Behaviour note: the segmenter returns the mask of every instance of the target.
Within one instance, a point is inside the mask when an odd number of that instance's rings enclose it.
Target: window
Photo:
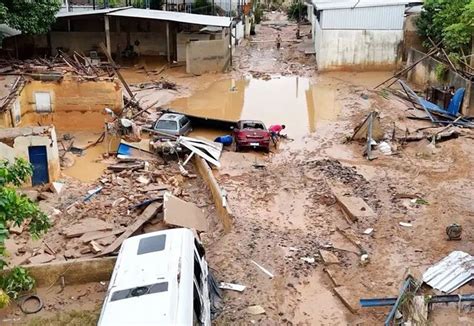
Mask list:
[[[157,130],[172,130],[174,131],[178,129],[177,127],[177,123],[176,121],[168,120],[159,120],[156,124],[154,129]]]
[[[184,127],[189,121],[190,120],[186,117],[182,117],[179,121],[180,128]]]
[[[195,241],[195,245],[196,249],[199,254],[200,257],[202,258],[205,254],[205,250],[201,243],[196,239],[193,241]]]
[[[248,122],[243,124],[243,129],[265,129],[265,127],[260,123],[259,123]]]
[[[196,281],[197,283],[198,281],[199,289],[202,289],[202,272],[199,259],[195,253],[194,258],[194,274]]]
[[[193,324],[196,325],[200,325],[202,324],[201,320],[202,316],[202,307],[200,295],[195,283],[194,282],[193,291],[193,304],[194,316],[194,320]]]
[[[17,99],[14,103],[12,108],[12,112],[14,121],[13,123],[15,126],[19,124],[21,120],[21,110],[19,100]]]
[[[140,240],[137,252],[137,255],[141,255],[147,253],[160,251],[164,249],[166,241],[166,236],[167,235],[163,234],[161,235],[148,237]]]
[[[35,92],[35,94],[36,112],[43,113],[47,113],[52,111],[51,106],[51,100],[50,93],[48,92]]]

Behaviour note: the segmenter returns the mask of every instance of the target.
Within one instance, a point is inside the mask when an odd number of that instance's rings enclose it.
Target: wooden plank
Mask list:
[[[162,208],[163,204],[157,202],[153,202],[145,209],[141,215],[137,218],[133,224],[129,226],[125,232],[99,254],[96,257],[107,255],[112,253],[119,249],[123,241],[129,237],[134,233],[145,223],[156,215],[158,211]]]
[[[110,236],[116,235],[124,232],[126,230],[122,228],[110,231],[97,231],[85,233],[80,237],[80,239],[83,243],[87,243],[91,241],[109,237]]]

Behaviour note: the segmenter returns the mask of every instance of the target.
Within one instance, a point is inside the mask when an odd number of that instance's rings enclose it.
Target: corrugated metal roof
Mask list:
[[[364,7],[358,7],[354,9],[342,8],[341,9],[325,10],[321,12],[321,29],[339,29],[366,30],[402,30],[403,28],[405,7],[404,5],[392,5],[390,6]]]
[[[106,15],[111,16],[135,18],[152,19],[165,21],[169,21],[207,26],[230,27],[232,20],[230,17],[205,15],[176,12],[156,10],[146,9],[131,8],[123,10],[111,12]]]
[[[317,10],[321,10],[342,9],[346,8],[347,9],[359,8],[368,7],[389,6],[402,5],[406,5],[413,2],[409,0],[312,0],[313,6],[315,6]]]
[[[61,11],[56,14],[56,18],[63,18],[80,16],[91,15],[106,14],[112,12],[127,9],[131,7],[120,7],[118,8],[111,8],[94,10],[78,11],[65,12],[61,12]]]
[[[462,251],[454,251],[439,262],[428,269],[423,275],[423,281],[432,287],[446,293],[450,293],[468,282],[474,278],[474,257]]]

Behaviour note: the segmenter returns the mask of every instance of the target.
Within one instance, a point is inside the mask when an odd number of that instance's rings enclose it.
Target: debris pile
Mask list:
[[[29,240],[28,233],[17,227],[11,227],[12,240],[20,246],[12,253],[12,264],[33,264],[91,257],[113,253],[119,248],[122,241],[139,230],[150,232],[175,226],[194,227],[201,231],[207,230],[207,221],[201,209],[212,209],[211,201],[204,190],[205,186],[197,178],[191,179],[181,176],[176,166],[160,165],[156,162],[149,162],[150,169],[146,170],[144,165],[140,169],[129,168],[118,171],[106,170],[96,185],[85,185],[70,179],[65,180],[55,193],[46,188],[36,194],[40,208],[50,216],[52,227],[40,242]],[[195,215],[194,224],[188,224]],[[177,213],[177,209],[185,209]],[[182,220],[177,220],[177,216]]]

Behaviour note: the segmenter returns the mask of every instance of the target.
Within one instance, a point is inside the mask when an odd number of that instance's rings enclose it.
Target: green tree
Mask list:
[[[455,54],[462,54],[463,51],[470,52],[469,47],[474,29],[474,0],[425,0],[422,12],[416,23],[419,34],[434,41],[436,43],[442,42],[442,46],[450,53]],[[425,44],[429,48],[431,44],[428,40]]]
[[[32,236],[36,238],[43,234],[48,229],[50,225],[48,217],[39,209],[37,205],[24,195],[19,195],[15,189],[28,179],[32,174],[32,168],[30,164],[23,159],[16,159],[13,165],[7,161],[0,161],[0,271],[4,269],[7,265],[5,258],[6,254],[5,241],[9,238],[8,226],[19,226],[24,223],[28,225],[28,230]],[[34,282],[24,269],[17,267],[6,274],[0,277],[0,307],[7,302],[4,297],[7,295],[15,300],[19,292],[26,290],[30,290],[33,286]]]
[[[40,34],[48,32],[55,20],[55,16],[61,5],[60,0],[0,0],[0,22],[8,25],[11,27],[19,30],[26,34]]]

